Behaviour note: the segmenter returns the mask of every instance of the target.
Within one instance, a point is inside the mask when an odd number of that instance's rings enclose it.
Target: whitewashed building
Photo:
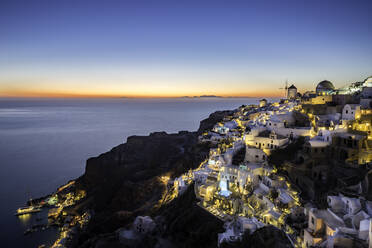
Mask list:
[[[267,100],[265,99],[261,99],[259,102],[259,106],[261,107],[265,107],[267,104]]]
[[[136,232],[145,234],[148,233],[152,232],[155,229],[156,225],[152,218],[148,216],[137,216],[133,224],[133,228]]]
[[[245,161],[257,163],[266,161],[267,160],[267,156],[265,152],[260,149],[253,147],[249,147],[247,146],[246,148]]]
[[[354,120],[359,117],[360,117],[360,112],[361,106],[358,104],[346,104],[343,109],[342,112],[342,119],[345,120]]]
[[[275,131],[266,131],[259,134],[259,135],[254,138],[253,144],[256,148],[270,150],[279,148],[285,146],[288,142],[288,138],[284,136],[275,133]]]

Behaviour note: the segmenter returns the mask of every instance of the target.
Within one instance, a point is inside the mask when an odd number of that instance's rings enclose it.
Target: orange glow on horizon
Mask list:
[[[279,89],[281,85],[275,81],[260,79],[262,80],[224,79],[191,78],[175,76],[165,77],[155,76],[145,74],[144,78],[139,76],[132,79],[122,79],[115,75],[107,79],[103,79],[98,76],[96,78],[81,76],[81,79],[73,75],[68,78],[43,78],[39,79],[31,77],[10,78],[6,80],[0,80],[0,97],[15,98],[25,97],[26,98],[118,98],[122,97],[133,98],[177,98],[186,96],[191,97],[205,95],[213,95],[223,97],[284,97],[284,91]]]
[[[54,92],[42,91],[38,92],[34,91],[18,91],[14,92],[0,93],[0,98],[118,98],[122,97],[133,98],[178,98],[186,96],[191,97],[195,96],[208,95],[214,95],[227,98],[231,97],[235,98],[254,97],[283,97],[283,92],[271,92],[267,91],[263,92],[258,91],[252,92],[243,92],[227,94],[206,93],[204,92],[189,94],[182,94],[178,93],[170,94],[160,94],[162,93],[154,94],[132,94],[108,93],[102,94],[102,93],[64,92]]]

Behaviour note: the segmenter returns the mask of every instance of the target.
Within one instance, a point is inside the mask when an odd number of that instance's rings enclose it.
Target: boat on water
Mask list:
[[[19,216],[21,215],[34,213],[39,212],[42,210],[40,209],[42,208],[33,206],[30,206],[26,207],[18,208],[15,214],[15,216]]]

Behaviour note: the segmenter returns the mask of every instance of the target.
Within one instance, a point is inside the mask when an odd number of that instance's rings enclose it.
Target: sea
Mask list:
[[[208,117],[210,113],[219,110],[231,110],[243,105],[258,104],[259,98],[214,98],[182,98],[148,99],[117,98],[113,99],[50,99],[0,98],[0,247],[12,247],[33,248],[43,244],[50,246],[56,238],[58,233],[57,229],[52,228],[24,235],[24,231],[34,225],[47,223],[45,211],[31,216],[15,217],[16,208],[24,206],[29,198],[36,198],[52,193],[61,185],[72,179],[76,178],[84,173],[86,160],[90,157],[96,156],[126,141],[127,137],[134,135],[147,135],[152,132],[161,131],[172,133],[182,130],[194,131],[198,129],[200,121]],[[278,99],[267,99],[272,102]]]

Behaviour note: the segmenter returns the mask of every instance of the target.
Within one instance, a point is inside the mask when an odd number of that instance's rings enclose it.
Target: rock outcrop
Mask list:
[[[290,242],[285,233],[281,230],[273,226],[270,225],[256,230],[253,234],[245,233],[240,241],[233,243],[224,243],[219,247],[224,248],[244,248],[248,247],[253,248],[288,248],[293,247]]]
[[[154,206],[159,202],[166,187],[159,179],[164,175],[172,177],[178,176],[198,166],[208,155],[210,148],[208,144],[198,144],[198,137],[199,133],[212,128],[217,122],[222,120],[225,116],[233,113],[233,111],[219,111],[212,114],[206,119],[202,121],[197,132],[182,131],[175,134],[168,134],[164,132],[158,132],[152,133],[148,136],[132,136],[128,138],[126,143],[119,145],[108,152],[87,160],[85,174],[77,180],[78,187],[87,191],[87,197],[90,203],[87,207],[93,210],[94,214],[85,232],[81,234],[78,242],[81,247],[94,247],[97,242],[104,242],[96,237],[112,237],[107,233],[112,233],[119,228],[127,226],[139,215],[149,215],[154,214]],[[195,213],[181,217],[177,221],[189,222],[191,217],[195,221]],[[197,226],[202,223],[197,223],[191,226]],[[169,233],[170,237],[176,234]]]
[[[110,151],[99,156],[87,160],[85,173],[83,179],[88,186],[93,187],[115,181],[121,181],[130,179],[130,181],[142,181],[163,173],[167,172],[180,164],[186,159],[191,159],[192,148],[196,144],[197,140],[195,133],[189,132],[180,132],[177,134],[168,134],[164,132],[151,133],[149,136],[134,136],[128,137],[127,142],[116,147]]]
[[[194,185],[191,184],[185,193],[159,210],[160,215],[165,218],[166,227],[163,233],[165,237],[169,238],[172,243],[177,247],[213,248],[217,247],[218,233],[224,232],[223,222],[213,215],[196,205],[196,197],[194,193]]]
[[[210,115],[209,117],[201,121],[200,124],[198,131],[197,130],[198,134],[200,134],[204,132],[204,131],[212,129],[214,125],[218,122],[222,121],[224,118],[225,117],[234,114],[235,111],[230,110],[227,110],[223,111],[217,111],[211,114]]]

